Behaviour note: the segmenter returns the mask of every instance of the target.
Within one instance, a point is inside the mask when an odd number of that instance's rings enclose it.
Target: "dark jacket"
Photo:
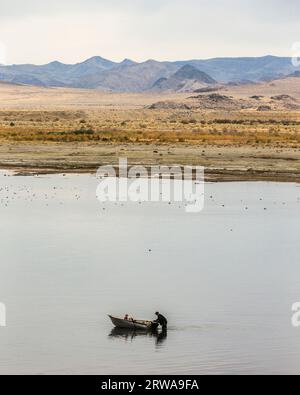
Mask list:
[[[166,318],[161,314],[159,314],[157,319],[156,322],[157,322],[162,326],[167,326],[168,322]]]

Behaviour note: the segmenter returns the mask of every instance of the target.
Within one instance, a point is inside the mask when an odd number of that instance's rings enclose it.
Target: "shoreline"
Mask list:
[[[84,143],[80,144],[70,143],[26,143],[22,142],[13,144],[5,143],[0,145],[0,169],[12,171],[17,175],[68,174],[66,173],[94,174],[100,166],[113,166],[118,174],[119,158],[127,158],[128,167],[137,166],[144,166],[147,170],[152,166],[189,166],[193,167],[200,166],[205,168],[205,180],[215,182],[248,181],[300,182],[300,150],[293,148],[280,149],[268,146],[258,148],[249,146],[212,146],[157,144],[107,144],[103,145]]]
[[[240,146],[221,146],[207,145],[203,146],[183,144],[116,144],[66,143],[20,143],[4,143],[0,145],[0,168],[13,171],[18,175],[55,174],[72,173],[91,174],[96,172],[99,167],[110,165],[118,170],[119,158],[126,158],[129,166],[144,166],[147,170],[152,166],[189,166],[193,167],[200,166],[205,168],[205,180],[215,182],[246,181],[300,182],[300,150],[296,148],[282,148],[266,146],[262,147]]]
[[[205,176],[204,178],[206,182],[269,182],[292,183],[300,183],[300,172],[296,174],[294,173],[285,171],[279,172],[259,170],[236,170],[216,169],[204,168]],[[91,175],[96,173],[98,167],[92,167],[88,166],[84,167],[38,167],[23,166],[19,164],[6,166],[0,163],[0,171],[11,171],[13,176],[33,176],[62,174],[84,174]],[[117,178],[119,175],[119,169],[117,166],[113,166],[116,172]],[[149,173],[150,166],[146,164],[145,168]],[[143,166],[142,163],[134,164]],[[169,165],[170,168],[173,165]]]

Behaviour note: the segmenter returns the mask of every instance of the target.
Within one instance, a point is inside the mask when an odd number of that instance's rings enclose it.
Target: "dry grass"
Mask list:
[[[188,110],[152,110],[143,108],[141,109],[119,109],[79,110],[41,111],[25,110],[21,111],[15,110],[0,111],[0,142],[95,142],[101,144],[117,144],[121,143],[142,144],[158,143],[164,144],[216,145],[221,146],[259,146],[263,145],[281,148],[288,147],[300,148],[300,112],[276,112],[260,113],[252,111],[240,111],[236,112]]]
[[[191,104],[190,94],[127,94],[105,93],[93,90],[68,89],[64,88],[43,88],[5,84],[0,83],[0,142],[79,142],[91,142],[99,144],[118,144],[122,143],[139,144],[159,144],[231,146],[269,146],[281,148],[288,147],[300,148],[300,111],[293,110],[259,111],[251,110],[227,111],[223,110],[177,109],[147,109],[149,105],[161,101],[168,101]],[[237,98],[245,98],[257,94],[267,96],[283,94],[289,94],[296,98],[300,99],[300,78],[289,78],[267,83],[223,88],[222,93]],[[264,104],[263,97],[256,105]]]

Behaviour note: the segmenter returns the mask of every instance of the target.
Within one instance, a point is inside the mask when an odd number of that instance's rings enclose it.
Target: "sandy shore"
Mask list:
[[[182,165],[205,166],[206,180],[221,181],[257,181],[261,180],[287,182],[300,182],[300,150],[289,148],[285,149],[244,147],[224,147],[206,146],[201,147],[185,145],[160,145],[152,144],[148,145],[132,144],[117,145],[111,144],[103,145],[88,143],[83,144],[71,143],[60,144],[56,143],[45,144],[39,143],[25,143],[2,143],[0,147],[0,168],[13,170],[18,174],[78,173],[94,173],[100,165],[109,165],[117,166],[120,158],[127,158],[129,166],[140,164],[148,167],[152,165]]]

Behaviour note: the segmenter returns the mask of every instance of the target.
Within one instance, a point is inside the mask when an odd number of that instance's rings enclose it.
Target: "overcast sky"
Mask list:
[[[95,55],[99,55],[117,61],[127,58],[140,61],[152,58],[159,60],[178,60],[224,56],[257,56],[269,54],[291,56],[293,43],[300,42],[300,0],[50,0],[0,0],[0,62],[5,48],[7,63],[46,63],[53,60],[58,60],[69,63],[74,63]]]

